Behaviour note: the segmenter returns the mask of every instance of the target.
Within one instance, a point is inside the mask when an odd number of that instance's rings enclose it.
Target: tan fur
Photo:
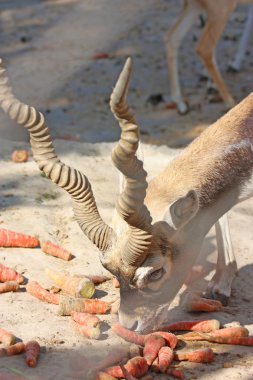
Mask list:
[[[207,129],[196,139],[177,157],[167,166],[161,174],[151,181],[148,187],[145,202],[152,215],[157,213],[158,206],[164,211],[164,207],[193,189],[198,193],[200,200],[200,206],[205,207],[210,203],[216,200],[220,193],[235,185],[239,182],[248,179],[253,169],[253,153],[251,145],[253,142],[253,92],[246,99]]]

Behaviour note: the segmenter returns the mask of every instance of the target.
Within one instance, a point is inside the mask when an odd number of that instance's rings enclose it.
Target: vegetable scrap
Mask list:
[[[27,162],[29,155],[27,150],[14,150],[12,154],[12,161],[16,163],[22,163]]]
[[[40,346],[38,342],[34,340],[27,342],[25,346],[25,361],[28,366],[33,368],[37,366],[38,360],[40,353]]]
[[[94,295],[95,291],[95,287],[93,282],[87,278],[78,276],[72,276],[66,275],[62,273],[54,271],[50,269],[46,269],[46,272],[51,279],[66,293],[75,297],[91,298]]]
[[[42,287],[38,282],[34,281],[30,281],[27,285],[26,288],[27,292],[33,296],[43,301],[45,301],[49,303],[58,304],[59,304],[59,294],[57,294],[51,293]]]
[[[35,248],[40,246],[40,241],[35,237],[16,232],[1,228],[0,231],[0,247],[10,247],[31,248]]]
[[[64,260],[68,261],[72,259],[73,257],[72,253],[53,243],[49,241],[46,241],[42,243],[41,248],[43,252],[47,254]]]
[[[24,281],[24,277],[20,274],[18,273],[14,270],[2,264],[0,264],[0,282],[14,281],[18,283],[18,284],[22,284]]]

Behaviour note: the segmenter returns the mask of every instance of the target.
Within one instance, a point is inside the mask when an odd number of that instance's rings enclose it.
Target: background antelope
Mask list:
[[[34,108],[20,102],[13,94],[2,64],[0,71],[0,105],[7,115],[29,131],[34,158],[45,175],[68,192],[72,199],[75,217],[84,233],[99,249],[102,265],[117,277],[120,282],[121,303],[119,313],[120,322],[127,327],[139,331],[149,330],[162,323],[166,317],[168,307],[182,285],[200,250],[205,236],[212,226],[216,223],[218,247],[227,254],[231,252],[221,233],[220,226],[227,227],[225,213],[235,204],[253,195],[252,171],[253,165],[253,94],[249,95],[246,99],[204,132],[193,142],[156,177],[148,184],[142,162],[136,156],[139,139],[139,128],[126,102],[127,91],[131,70],[131,59],[128,59],[113,91],[110,103],[111,109],[121,128],[121,137],[112,153],[113,163],[125,177],[125,187],[118,199],[116,207],[121,226],[114,229],[105,223],[99,214],[89,181],[86,176],[79,171],[62,163],[56,154],[43,115]],[[216,274],[219,281],[213,280],[218,287],[223,280],[228,295],[234,273],[234,258],[228,255],[220,260]],[[215,287],[211,283],[211,289],[215,292]]]
[[[183,114],[188,111],[188,107],[184,99],[181,91],[178,70],[178,50],[183,39],[192,26],[196,19],[201,14],[206,13],[207,18],[205,26],[197,45],[196,51],[203,62],[208,74],[213,81],[226,105],[230,108],[235,104],[234,100],[228,89],[216,63],[215,50],[223,32],[229,17],[239,3],[253,3],[253,0],[223,0],[219,1],[205,0],[184,0],[183,8],[179,17],[171,29],[166,33],[165,40],[167,55],[167,59],[170,87],[172,100],[176,103],[179,113]],[[250,5],[244,31],[240,40],[238,52],[234,59],[229,66],[231,70],[238,71],[240,68],[241,62],[245,55],[249,37],[252,30],[253,20],[253,5]]]

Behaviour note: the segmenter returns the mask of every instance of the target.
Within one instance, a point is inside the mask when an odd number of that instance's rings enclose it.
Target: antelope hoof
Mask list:
[[[235,74],[239,72],[240,71],[240,67],[235,64],[231,63],[230,63],[227,68],[227,72],[230,73]]]
[[[177,102],[176,104],[178,113],[181,115],[183,115],[187,114],[190,110],[190,109],[188,104],[182,101],[183,102]]]
[[[235,100],[231,97],[232,98],[228,98],[225,102],[226,105],[229,109],[235,106]]]

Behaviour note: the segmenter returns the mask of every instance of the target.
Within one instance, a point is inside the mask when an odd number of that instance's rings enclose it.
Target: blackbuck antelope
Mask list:
[[[233,205],[250,197],[253,193],[253,93],[205,131],[185,149],[156,177],[148,184],[146,179],[147,174],[143,167],[143,162],[136,157],[139,140],[139,129],[132,112],[127,105],[126,98],[131,70],[131,58],[126,63],[113,90],[110,103],[111,109],[121,128],[121,136],[112,153],[112,162],[125,177],[125,188],[119,196],[116,207],[118,218],[114,229],[101,219],[88,178],[79,171],[62,163],[56,154],[43,115],[34,108],[19,101],[13,94],[4,67],[0,64],[0,105],[7,115],[29,131],[34,158],[45,175],[69,193],[72,199],[75,217],[85,235],[99,248],[102,265],[117,277],[120,283],[121,303],[119,313],[120,322],[127,327],[139,331],[149,330],[162,323],[166,317],[168,307],[184,282],[201,249],[204,238],[212,226],[216,226],[219,255],[217,270],[208,290],[216,297],[226,297],[230,295],[231,285],[236,269],[236,265],[231,246],[227,222],[225,214]]]
[[[215,54],[215,49],[223,32],[229,17],[239,3],[248,3],[253,4],[252,0],[221,0],[217,1],[209,0],[184,0],[182,12],[177,20],[170,30],[166,34],[165,39],[171,96],[172,100],[176,103],[179,113],[183,114],[188,111],[188,106],[183,97],[180,85],[178,70],[178,51],[181,43],[199,15],[206,13],[207,19],[205,26],[197,45],[196,51],[203,62],[204,66],[217,88],[223,100],[229,108],[235,104],[233,99],[217,66]],[[241,62],[245,55],[249,37],[252,33],[253,17],[253,5],[250,5],[244,30],[239,43],[239,48],[234,60],[229,65],[230,69],[237,71],[240,69]]]

